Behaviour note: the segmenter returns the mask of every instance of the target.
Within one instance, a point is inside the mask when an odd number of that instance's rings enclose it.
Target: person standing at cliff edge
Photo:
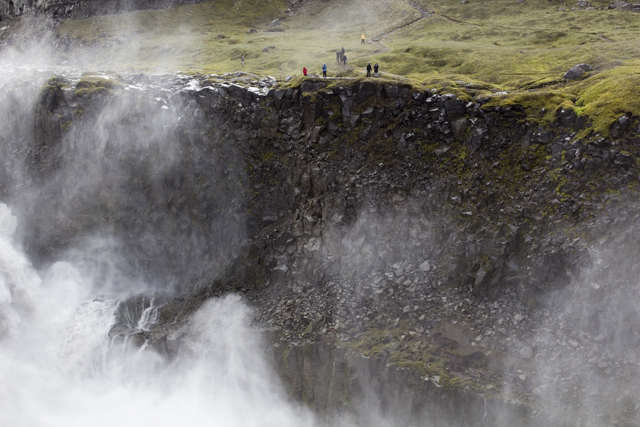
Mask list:
[[[367,72],[367,77],[371,77],[371,71],[372,67],[370,63],[369,62],[366,68]]]
[[[361,44],[365,44],[365,37],[364,33],[362,33],[361,38]]]
[[[244,53],[241,57],[241,64],[243,68],[244,66],[245,57]]]
[[[323,72],[323,77],[326,78],[327,76],[327,68],[326,63],[324,63],[322,68]]]
[[[303,67],[303,76],[307,76],[307,71],[306,67]]]
[[[376,63],[373,68],[374,70],[374,77],[378,77],[378,75],[379,65]]]

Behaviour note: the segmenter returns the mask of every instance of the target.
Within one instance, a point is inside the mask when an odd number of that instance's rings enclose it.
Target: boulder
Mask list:
[[[577,79],[582,77],[587,71],[592,71],[591,67],[586,64],[581,64],[574,66],[567,71],[563,76],[564,79],[571,80]]]
[[[530,359],[533,355],[533,350],[531,347],[527,346],[520,348],[519,353],[520,357],[524,359]]]
[[[397,86],[390,86],[385,88],[385,92],[384,92],[388,98],[398,98],[399,94],[399,91]]]
[[[450,99],[444,102],[445,111],[448,117],[453,117],[463,115],[467,112],[463,102],[457,99]]]
[[[369,98],[371,96],[375,94],[375,85],[369,82],[365,82],[360,85],[360,86],[358,90],[358,102],[362,102]]]

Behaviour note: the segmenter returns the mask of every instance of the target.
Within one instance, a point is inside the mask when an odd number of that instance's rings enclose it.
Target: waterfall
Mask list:
[[[250,310],[237,295],[208,301],[177,333],[181,335],[183,344],[177,357],[170,361],[148,348],[127,345],[127,341],[109,337],[109,331],[116,321],[116,312],[122,312],[123,296],[95,296],[95,285],[72,263],[59,262],[38,274],[11,240],[11,232],[17,221],[6,205],[0,205],[0,256],[2,292],[0,311],[4,331],[0,346],[0,425],[25,426],[39,425],[94,426],[124,425],[149,426],[178,424],[191,426],[206,425],[237,426],[309,426],[315,423],[309,413],[287,402],[277,379],[263,358],[264,346],[258,333],[249,326]],[[147,300],[139,307],[129,306],[130,321],[138,312],[134,327],[144,328],[153,323],[153,304]],[[133,306],[143,300],[133,299]]]
[[[199,140],[185,142],[176,137],[185,134],[176,126],[199,126],[181,118],[175,107],[185,108],[179,96],[160,85],[149,95],[130,84],[131,94],[97,112],[89,126],[74,128],[63,136],[46,122],[43,128],[53,130],[56,140],[39,142],[33,113],[38,111],[43,86],[54,72],[32,70],[20,71],[14,67],[0,79],[0,197],[0,289],[0,426],[153,426],[164,425],[205,426],[312,426],[316,423],[308,410],[291,403],[264,357],[265,347],[259,332],[249,325],[250,309],[237,295],[209,300],[174,333],[181,339],[179,353],[170,358],[145,345],[133,345],[129,334],[116,334],[114,328],[125,327],[132,331],[144,331],[155,326],[163,300],[153,296],[179,282],[206,281],[219,265],[216,256],[232,256],[234,243],[243,238],[235,183],[241,180],[228,168],[219,169],[217,152]],[[176,180],[176,153],[188,144],[192,158],[181,157],[184,169],[217,183],[217,187],[183,200],[182,193],[195,183]],[[46,119],[83,114],[79,99],[70,97],[68,106],[45,106],[63,111],[41,115]],[[152,204],[166,206],[166,211],[143,217]],[[80,74],[72,69],[64,75],[77,80]],[[187,163],[192,159],[204,159],[207,163]],[[114,203],[125,209],[115,213]],[[211,156],[200,156],[205,149]]]

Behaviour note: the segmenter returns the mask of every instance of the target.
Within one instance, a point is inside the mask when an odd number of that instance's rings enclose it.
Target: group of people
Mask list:
[[[327,74],[327,68],[326,63],[324,63],[322,68],[323,72],[323,77],[325,78],[327,77],[326,72]],[[303,76],[307,76],[308,75],[308,71],[305,66],[304,68],[303,66]]]
[[[373,65],[374,77],[378,77],[378,74],[379,66],[376,62],[374,66]],[[372,68],[371,63],[368,63],[367,68],[366,66],[367,73],[367,77],[371,77],[371,72]]]
[[[342,47],[336,51],[336,63],[342,63],[343,66],[346,66],[347,60],[344,47]],[[367,73],[367,77],[371,77],[372,68],[374,73],[373,76],[378,77],[379,66],[377,63],[373,66],[369,62],[366,68]],[[322,67],[323,78],[327,78],[327,66],[325,62]],[[303,66],[303,75],[307,77],[308,70]],[[365,36],[363,32],[361,38],[361,43],[365,43]]]
[[[336,51],[336,61],[346,67],[347,60],[347,56],[345,55],[345,51],[344,47]],[[367,73],[367,77],[371,77],[371,73],[372,67],[369,62],[366,68]],[[379,67],[377,63],[373,67],[374,73],[374,77],[378,77],[378,71]],[[327,66],[325,62],[322,68],[324,78],[328,77],[327,76]],[[244,68],[245,56],[244,53],[241,57],[241,64]],[[303,75],[307,77],[308,70],[303,66]],[[365,43],[365,36],[362,32],[361,39],[361,44]]]
[[[376,62],[373,66],[369,62],[366,68],[367,73],[367,77],[371,77],[371,72],[373,68],[373,77],[378,77],[379,66]],[[325,62],[322,67],[323,77],[324,78],[328,77],[327,76],[327,66]],[[308,75],[308,71],[305,66],[303,68],[303,76],[307,76]]]
[[[345,50],[343,46],[342,48],[337,50],[336,53],[336,60],[339,64],[340,63],[342,62],[343,66],[346,66],[347,58],[346,54],[345,56]]]

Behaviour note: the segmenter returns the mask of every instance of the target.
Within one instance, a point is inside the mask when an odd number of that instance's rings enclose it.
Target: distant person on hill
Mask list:
[[[347,61],[347,57],[348,56],[344,55],[342,57],[343,66],[346,66]]]
[[[322,68],[323,72],[323,77],[326,78],[327,76],[327,68],[326,63],[324,63]]]
[[[374,68],[374,77],[378,77],[378,75],[379,65],[376,63],[373,68]]]
[[[245,56],[244,53],[241,57],[241,65],[244,67]]]
[[[371,77],[371,71],[372,67],[370,63],[369,62],[366,68],[367,72],[367,77]]]
[[[345,54],[345,50],[343,46],[341,49],[342,56],[346,55]]]
[[[342,51],[338,50],[336,52],[336,61],[339,63],[341,59],[341,52]]]
[[[303,67],[303,76],[307,76],[307,71],[306,67]]]
[[[365,37],[364,33],[362,33],[361,38],[361,44],[365,44]]]

